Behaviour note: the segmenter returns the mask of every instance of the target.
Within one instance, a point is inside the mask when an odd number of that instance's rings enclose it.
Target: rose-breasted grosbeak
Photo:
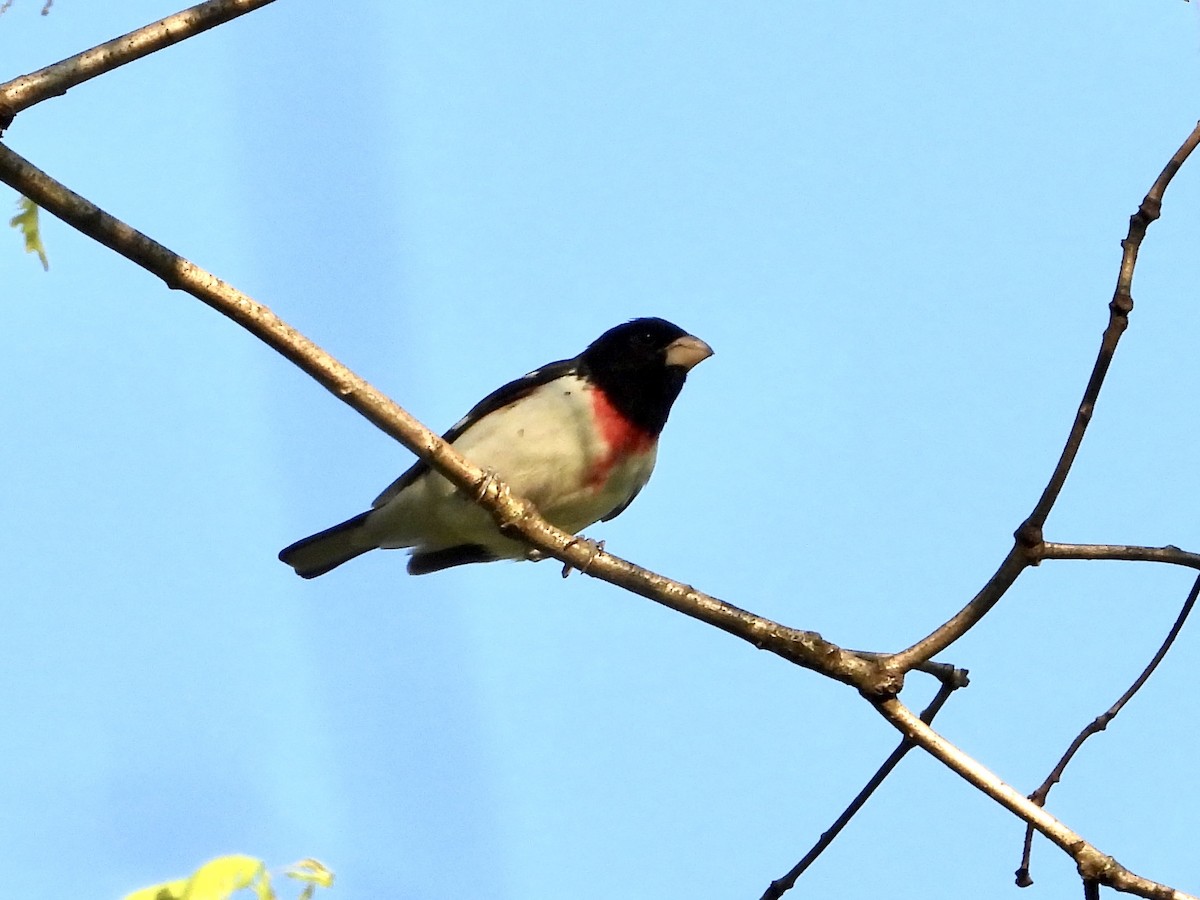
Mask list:
[[[621,514],[647,482],[655,464],[658,439],[689,371],[713,353],[706,343],[661,318],[642,318],[611,328],[573,359],[550,363],[490,393],[443,436],[474,464],[492,471],[518,495],[532,501],[546,520],[571,533]],[[378,548],[413,548],[407,571],[415,576],[462,564],[527,557],[527,546],[502,535],[492,518],[422,461],[412,466],[376,499],[371,510],[286,547],[278,556],[304,578],[314,578],[367,551]]]

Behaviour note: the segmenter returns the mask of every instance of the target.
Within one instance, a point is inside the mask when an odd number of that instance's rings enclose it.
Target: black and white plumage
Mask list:
[[[612,520],[628,506],[648,481],[655,463],[658,439],[690,369],[713,353],[709,345],[662,318],[640,318],[610,329],[574,358],[551,363],[505,385],[483,399],[442,437],[473,463],[493,472],[517,494],[533,502],[542,516],[561,529],[576,533],[596,522]],[[421,460],[404,473],[375,500],[371,510],[286,547],[278,556],[304,578],[314,578],[374,548],[412,548],[408,573],[423,574],[462,564],[526,557],[526,546],[502,535],[491,518]]]

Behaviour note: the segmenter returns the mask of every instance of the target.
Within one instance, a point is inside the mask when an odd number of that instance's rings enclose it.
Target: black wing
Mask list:
[[[574,373],[578,365],[578,357],[550,363],[498,388],[475,405],[469,412],[442,435],[443,440],[452,443],[469,428],[483,417],[512,403],[531,393],[536,388],[560,377]],[[372,504],[374,509],[387,503],[429,470],[429,464],[420,460],[400,476],[379,495]]]
[[[407,569],[410,575],[422,575],[461,565],[488,562],[496,560],[496,555],[481,545],[467,544],[434,551],[423,551],[414,553],[408,563]]]

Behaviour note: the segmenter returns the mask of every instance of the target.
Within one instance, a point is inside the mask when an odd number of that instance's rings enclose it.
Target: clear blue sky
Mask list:
[[[900,649],[953,614],[990,574],[1046,481],[1095,355],[1129,214],[1199,115],[1200,24],[1195,3],[657,3],[279,3],[21,114],[9,144],[102,206],[260,299],[434,427],[445,428],[489,389],[546,361],[573,354],[608,326],[637,315],[664,315],[706,339],[718,354],[695,371],[667,428],[654,480],[628,513],[591,533],[617,553],[771,617],[856,648]],[[4,645],[0,658],[0,835],[7,897],[108,896],[183,874],[217,853],[247,852],[279,865],[313,854],[337,870],[337,898],[753,898],[794,863],[895,744],[894,733],[850,691],[598,581],[560,578],[557,564],[497,564],[408,579],[402,553],[376,553],[309,584],[274,559],[283,544],[363,509],[412,457],[238,328],[56,222],[45,223],[49,274],[8,235],[0,249],[0,368]],[[938,728],[1023,791],[1034,788],[1078,728],[1108,706],[1151,655],[1191,584],[1189,573],[1132,564],[1056,563],[1028,572],[999,607],[944,658],[973,671]],[[1200,545],[1197,433],[1200,168],[1178,178],[1141,254],[1133,318],[1083,452],[1046,532],[1054,540]],[[1087,748],[1049,804],[1070,825],[1138,872],[1198,892],[1195,665],[1200,634],[1194,627],[1123,718]],[[803,896],[1013,897],[1021,824],[916,753],[805,879]],[[11,78],[176,10],[170,3],[73,4],[20,0],[0,19],[0,78]],[[1076,878],[1067,859],[1039,841],[1033,897],[1075,896]],[[904,698],[919,708],[933,688],[915,676]]]

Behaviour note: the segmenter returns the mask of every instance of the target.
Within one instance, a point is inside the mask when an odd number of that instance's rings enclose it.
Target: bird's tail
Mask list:
[[[366,536],[365,522],[372,511],[368,511],[339,524],[293,543],[279,553],[279,559],[293,568],[298,575],[307,579],[315,578],[370,550],[374,549],[379,545]]]

